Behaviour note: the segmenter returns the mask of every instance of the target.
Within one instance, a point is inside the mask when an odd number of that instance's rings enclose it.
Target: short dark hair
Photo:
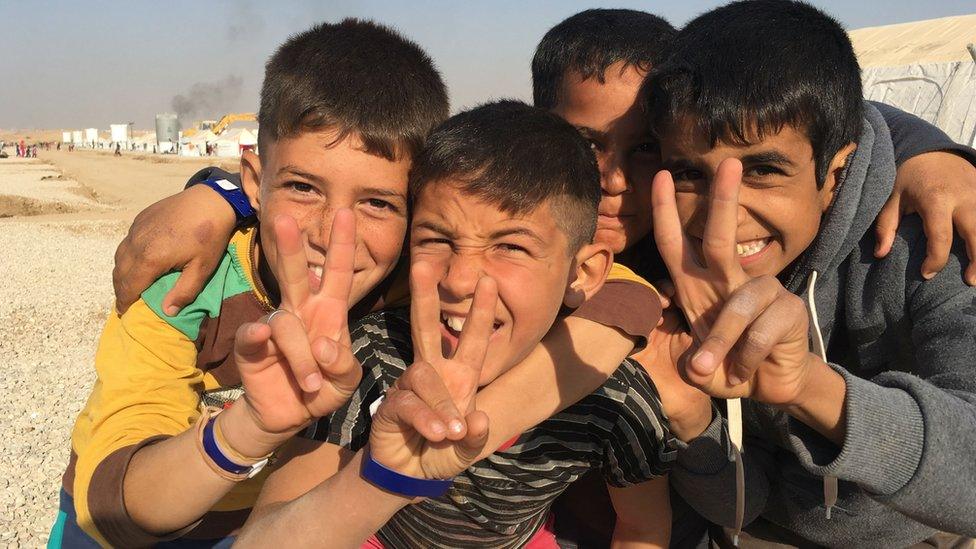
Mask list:
[[[482,105],[452,117],[432,131],[425,146],[415,160],[411,171],[409,195],[414,202],[427,185],[441,183],[455,184],[463,192],[497,206],[500,210],[516,215],[532,212],[549,199],[556,222],[568,237],[571,254],[593,239],[595,231],[600,193],[599,174],[595,158],[587,142],[575,128],[556,115],[514,100],[503,100]]]
[[[606,69],[618,61],[646,72],[661,61],[665,52],[676,33],[675,27],[662,18],[645,12],[625,9],[589,9],[569,17],[550,29],[544,36],[537,47],[532,63],[533,98],[535,106],[546,109],[552,109],[558,104],[560,89],[566,73],[570,71],[578,71],[583,79],[596,78],[603,84]]]
[[[346,19],[338,23],[322,23],[289,38],[267,62],[261,94],[259,118],[259,146],[263,147],[279,138],[310,130],[334,129],[339,132],[337,142],[355,132],[362,140],[366,151],[391,160],[416,154],[430,130],[446,118],[449,111],[447,93],[443,82],[431,59],[420,47],[389,28],[371,21]]]
[[[818,187],[825,181],[830,161],[843,147],[859,138],[862,123],[863,105],[860,69],[847,33],[837,21],[806,3],[788,0],[747,0],[729,4],[706,13],[689,22],[675,38],[669,59],[653,72],[649,85],[649,109],[652,125],[659,136],[684,116],[714,144],[719,139],[748,145],[754,130],[760,140],[766,132],[776,133],[789,124],[810,138],[815,160]]]

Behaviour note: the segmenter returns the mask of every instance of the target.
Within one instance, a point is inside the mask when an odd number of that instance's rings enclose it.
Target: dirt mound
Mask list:
[[[0,218],[10,217],[31,216],[50,214],[73,213],[81,210],[76,206],[58,202],[51,202],[16,196],[0,195]]]

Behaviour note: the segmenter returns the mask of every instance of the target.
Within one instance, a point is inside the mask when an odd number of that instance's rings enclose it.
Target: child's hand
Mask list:
[[[877,242],[875,252],[876,257],[885,257],[890,251],[902,216],[917,212],[923,220],[927,243],[927,256],[922,266],[922,275],[929,279],[943,269],[947,263],[953,239],[953,230],[959,233],[966,242],[970,262],[966,270],[966,283],[976,287],[976,168],[964,158],[949,152],[936,151],[919,155],[904,162],[898,169],[892,194],[879,214],[876,223]]]
[[[136,216],[126,236],[116,249],[113,282],[118,313],[124,313],[156,279],[175,270],[182,271],[176,283],[163,299],[163,311],[172,316],[197,297],[223,257],[236,223],[234,211],[222,197],[205,185],[197,185],[150,205]]]
[[[653,192],[655,237],[662,256],[672,276],[680,302],[689,318],[699,347],[689,359],[685,356],[680,367],[683,377],[691,384],[716,397],[727,398],[749,397],[772,404],[791,404],[802,392],[811,355],[807,338],[808,319],[803,300],[788,292],[773,275],[752,279],[741,269],[736,252],[738,197],[742,166],[736,159],[723,160],[712,187],[708,215],[702,243],[705,268],[695,262],[691,246],[680,225],[674,198],[674,189],[670,174],[661,171],[655,179]]]
[[[495,281],[486,276],[479,280],[456,352],[448,359],[442,353],[440,310],[436,279],[429,265],[419,261],[411,267],[411,321],[416,361],[398,380],[373,418],[370,440],[370,451],[376,461],[403,474],[422,478],[441,479],[453,477],[471,465],[477,458],[487,441],[488,417],[484,412],[476,410],[476,398],[481,372],[494,322],[497,291]]]
[[[750,279],[741,266],[735,253],[737,221],[738,191],[742,176],[742,164],[733,158],[721,162],[711,190],[709,214],[703,237],[701,265],[696,257],[695,249],[682,228],[676,206],[674,184],[670,172],[662,171],[654,177],[652,197],[655,242],[672,278],[671,298],[682,310],[697,341],[703,340],[723,301],[737,288]]]
[[[360,366],[351,352],[347,320],[349,295],[353,273],[355,246],[355,218],[350,210],[338,210],[333,223],[321,289],[316,293],[309,293],[308,266],[300,232],[293,219],[284,217],[275,220],[276,242],[278,253],[276,274],[282,296],[282,307],[258,323],[245,324],[238,331],[235,343],[235,358],[245,390],[244,403],[261,432],[286,438],[314,419],[329,414],[345,403],[359,384],[362,374]]]

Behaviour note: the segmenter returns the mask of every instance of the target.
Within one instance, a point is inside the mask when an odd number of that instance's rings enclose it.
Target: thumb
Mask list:
[[[875,257],[880,258],[884,257],[890,252],[901,217],[900,195],[894,194],[886,203],[877,217],[875,225],[876,237],[876,244],[874,252]]]
[[[212,274],[215,266],[205,265],[199,261],[190,261],[180,274],[176,282],[163,299],[163,311],[170,316],[174,316],[179,313],[182,308],[193,302],[202,291],[206,283]]]
[[[455,453],[462,467],[466,468],[477,461],[488,441],[489,427],[489,419],[486,413],[479,410],[475,410],[464,417],[467,424],[467,433],[465,437],[454,445]]]
[[[256,323],[246,323],[240,326],[236,332],[233,349],[235,362],[239,369],[246,371],[264,368],[269,362],[274,353],[270,327],[264,323],[258,322]]]

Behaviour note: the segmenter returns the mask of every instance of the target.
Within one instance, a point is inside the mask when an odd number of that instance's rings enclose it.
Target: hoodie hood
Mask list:
[[[831,205],[824,216],[816,239],[800,258],[784,281],[784,286],[793,293],[800,295],[810,275],[814,271],[822,274],[835,272],[871,227],[892,192],[896,167],[891,138],[886,123],[877,109],[866,102],[864,112],[864,120],[857,147],[842,174]]]

